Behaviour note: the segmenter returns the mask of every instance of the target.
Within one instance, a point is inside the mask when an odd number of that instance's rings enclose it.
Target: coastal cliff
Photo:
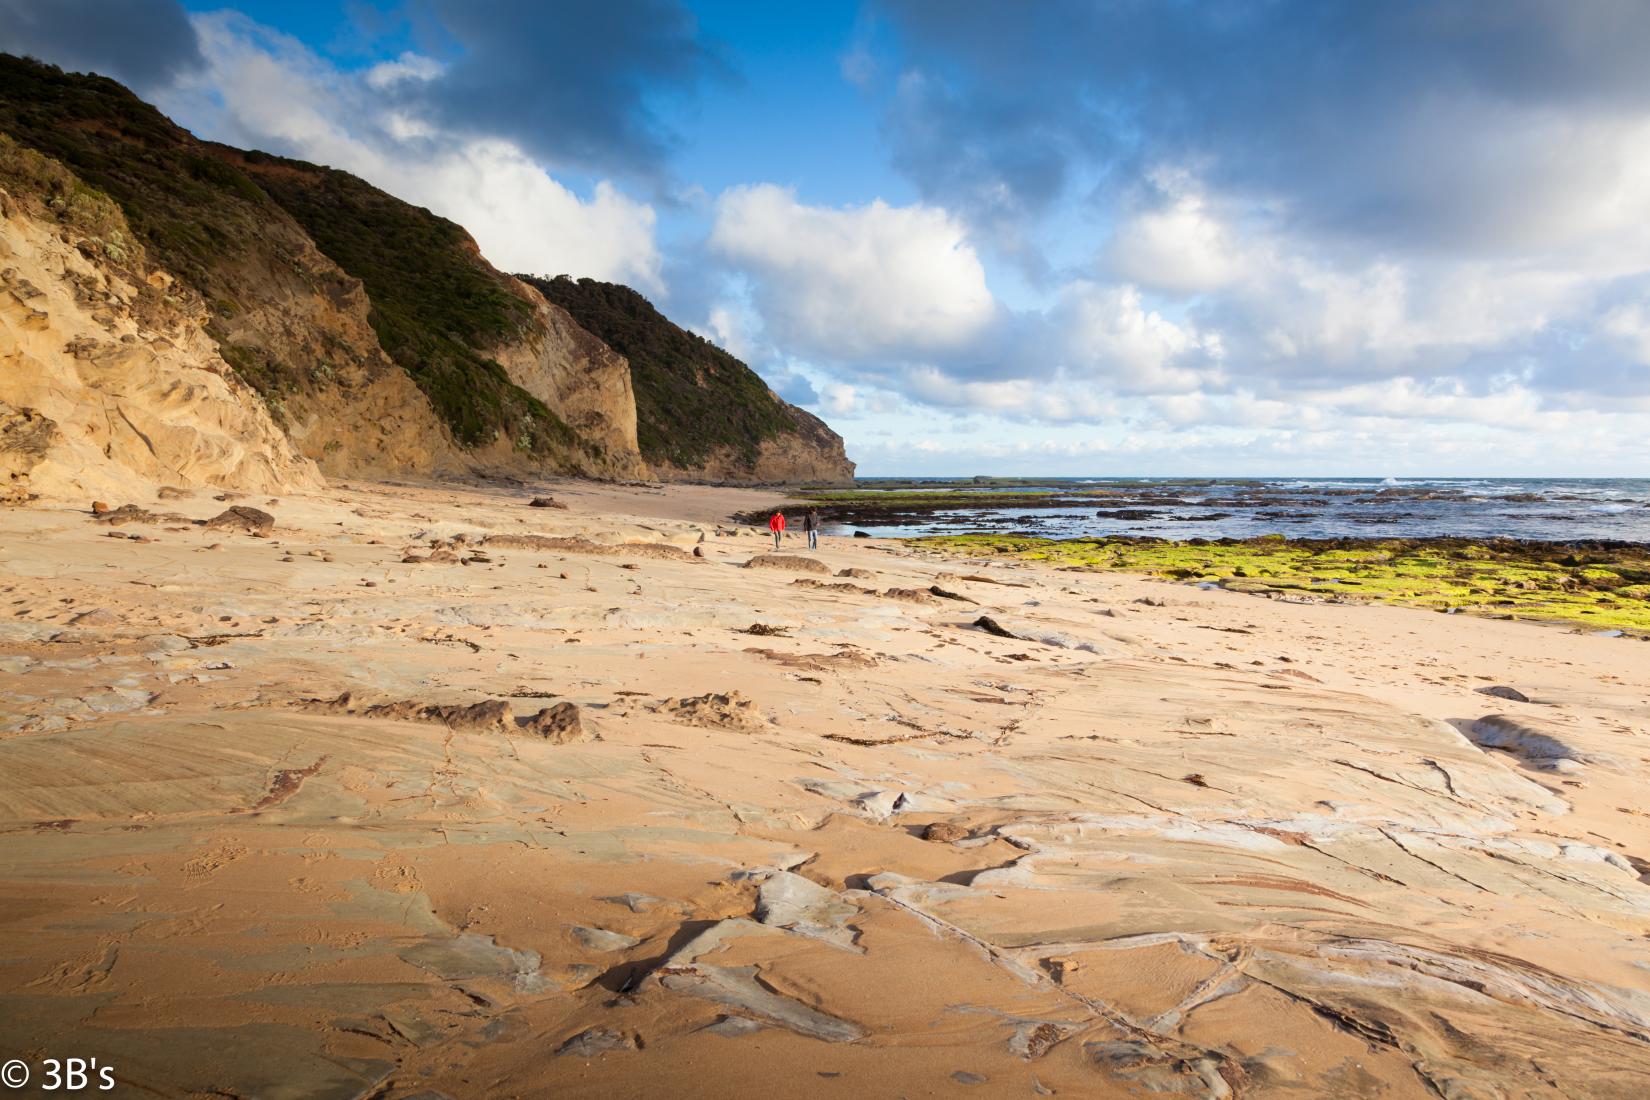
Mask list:
[[[257,492],[319,485],[320,473],[277,426],[263,400],[241,380],[205,331],[206,312],[198,297],[173,293],[173,277],[151,264],[118,207],[91,190],[58,163],[0,136],[0,498],[15,501],[44,496],[114,495],[130,491],[133,481],[180,486],[201,483]]]
[[[840,438],[816,418],[779,400],[746,365],[665,320],[630,288],[601,285],[646,305],[647,321],[692,354],[676,358],[634,354],[604,320],[491,267],[464,228],[336,169],[198,140],[113,80],[0,54],[0,124],[12,169],[7,184],[20,214],[4,221],[7,248],[35,256],[50,235],[86,242],[79,258],[32,267],[40,293],[73,299],[75,278],[124,280],[170,310],[177,333],[154,372],[163,389],[205,372],[259,426],[229,429],[227,420],[192,422],[208,406],[188,401],[169,415],[203,437],[229,432],[246,454],[195,465],[203,481],[299,484],[318,476],[558,475],[763,483],[838,482],[853,476]],[[87,360],[54,337],[29,340],[30,376],[60,395],[77,391]],[[59,216],[72,201],[118,216],[121,249],[143,257],[143,271],[108,272],[109,242]],[[15,456],[40,451],[42,408],[14,403],[0,423],[0,446]],[[93,465],[160,477],[153,455],[106,447]],[[79,491],[61,480],[13,471],[18,495]],[[15,359],[23,342],[10,318],[6,353]]]
[[[837,484],[853,481],[854,465],[847,457],[842,439],[819,418],[782,400],[746,364],[716,345],[668,320],[645,297],[628,287],[596,280],[519,276],[628,360],[636,397],[637,435],[642,456],[661,480],[707,480],[737,484]]]

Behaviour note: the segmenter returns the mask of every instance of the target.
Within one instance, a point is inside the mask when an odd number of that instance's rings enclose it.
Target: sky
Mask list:
[[[866,476],[1008,474],[1091,476],[1650,476],[1650,64],[1650,5],[1637,0],[1210,0],[1042,0],[1035,4],[926,0],[773,4],[660,0],[243,0],[0,0],[0,49],[116,77],[202,137],[337,166],[464,225],[504,271],[587,276],[632,284],[670,316],[748,361],[778,393],[826,418]]]

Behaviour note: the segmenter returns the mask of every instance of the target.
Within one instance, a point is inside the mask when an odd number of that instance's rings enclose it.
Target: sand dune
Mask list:
[[[529,509],[527,491],[367,484],[247,501],[277,518],[268,539],[195,526],[226,507],[208,491],[136,505],[182,518],[110,528],[68,508],[0,511],[0,1046],[97,1058],[148,1094],[280,1097],[1065,1095],[1069,1096],[1640,1097],[1650,1059],[1650,664],[1642,643],[1402,609],[1280,603],[1134,578],[924,556],[878,540],[829,540],[813,555],[830,575],[746,567],[772,540],[724,521],[766,498],[740,490],[617,488],[575,483],[550,487],[567,510]],[[577,737],[524,723],[564,702],[578,709]],[[1478,693],[1499,684],[1535,702]]]

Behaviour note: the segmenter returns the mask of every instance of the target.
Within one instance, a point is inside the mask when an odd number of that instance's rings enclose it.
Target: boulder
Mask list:
[[[534,734],[554,744],[565,744],[588,740],[590,735],[583,725],[580,708],[573,703],[565,701],[543,709],[521,721],[520,732]]]
[[[273,530],[275,522],[274,517],[267,512],[248,506],[235,505],[204,522],[207,529],[219,529],[244,532],[255,537],[267,537]]]

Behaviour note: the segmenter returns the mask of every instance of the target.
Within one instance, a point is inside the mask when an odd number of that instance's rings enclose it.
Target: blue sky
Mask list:
[[[638,286],[678,321],[719,341],[843,433],[863,473],[1643,475],[1650,459],[1650,15],[1631,0],[1337,3],[1322,0],[990,3],[903,0],[792,5],[642,1],[544,4],[517,0],[354,0],[344,3],[16,0],[0,6],[0,46],[122,79],[201,136],[333,164],[463,223],[500,268],[609,278]]]

